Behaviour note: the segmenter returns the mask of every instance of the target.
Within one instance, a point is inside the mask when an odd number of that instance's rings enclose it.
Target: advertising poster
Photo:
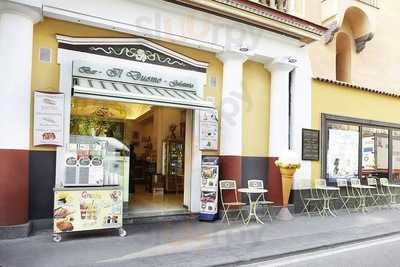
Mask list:
[[[207,214],[216,214],[218,207],[218,196],[217,192],[218,188],[218,171],[219,167],[215,165],[202,165],[201,172],[201,198],[200,213]]]
[[[64,94],[60,93],[48,93],[35,91],[34,96],[34,146],[47,145],[63,146],[63,134],[64,112]]]
[[[70,232],[122,227],[122,208],[123,204],[122,199],[122,192],[118,189],[107,189],[103,188],[100,190],[63,190],[55,191],[54,202],[54,222],[53,229],[54,233]]]
[[[334,181],[338,178],[343,178],[348,179],[353,178],[358,176],[358,151],[359,133],[354,131],[350,131],[335,129],[329,129],[329,149],[327,155],[327,169],[329,180]]]
[[[211,111],[200,111],[200,150],[217,150],[218,148],[218,127],[217,112],[218,111],[215,110]]]

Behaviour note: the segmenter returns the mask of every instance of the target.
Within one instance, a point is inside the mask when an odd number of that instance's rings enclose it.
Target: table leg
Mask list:
[[[330,206],[331,194],[330,196],[328,192],[327,194],[328,198],[327,199],[327,207],[328,211],[331,216],[336,217],[336,214],[331,210]]]
[[[246,226],[250,221],[252,216],[256,219],[256,222],[263,224],[265,223],[257,216],[256,210],[258,202],[261,197],[261,193],[254,202],[252,199],[250,193],[246,194],[248,195],[250,209],[249,210],[249,214],[246,220],[245,221]]]

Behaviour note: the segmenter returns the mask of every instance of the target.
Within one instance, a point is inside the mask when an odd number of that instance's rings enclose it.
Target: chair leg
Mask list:
[[[229,226],[229,224],[230,224],[228,215],[228,211],[230,207],[229,205],[225,210],[225,208],[223,205],[224,214],[221,220],[221,224],[223,221],[225,217],[227,222]]]
[[[267,215],[269,218],[270,222],[272,222],[272,217],[270,213],[269,207],[270,206],[266,205],[266,211],[263,216],[264,219]]]
[[[340,194],[339,197],[343,205],[342,205],[340,209],[344,209],[342,208],[344,207],[349,215],[350,215],[350,212],[347,206],[347,201],[349,200],[348,198],[346,202]]]

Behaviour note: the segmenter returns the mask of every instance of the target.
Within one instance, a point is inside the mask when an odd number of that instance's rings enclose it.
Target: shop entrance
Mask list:
[[[185,142],[192,138],[186,134],[186,113],[190,112],[185,109],[144,104],[130,103],[73,97],[71,103],[70,136],[95,136],[108,140],[116,148],[114,153],[120,158],[119,175],[124,181],[119,181],[126,196],[125,212],[132,217],[144,217],[160,215],[169,215],[187,212],[188,208],[184,201],[184,195],[189,193],[190,189],[189,177],[185,177],[185,165],[190,159],[185,159]]]

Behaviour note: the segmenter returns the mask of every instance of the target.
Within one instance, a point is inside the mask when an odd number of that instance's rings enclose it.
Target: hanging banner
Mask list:
[[[64,116],[64,93],[49,93],[36,91],[34,94],[34,146],[47,145],[63,146],[63,138],[64,130],[63,132]]]
[[[218,148],[218,125],[217,112],[216,110],[208,111],[202,111],[204,110],[200,111],[200,150],[217,150]]]

